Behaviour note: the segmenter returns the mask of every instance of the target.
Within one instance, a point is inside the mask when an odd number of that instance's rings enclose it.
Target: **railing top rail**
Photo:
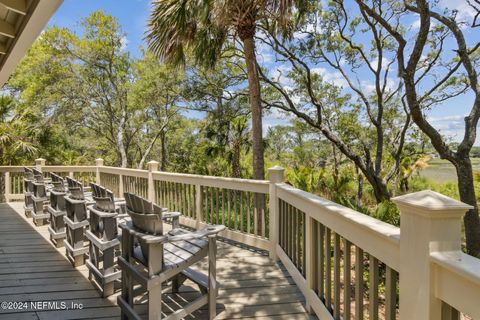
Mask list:
[[[53,165],[49,166],[42,166],[42,171],[45,172],[93,172],[96,170],[96,166],[70,166]],[[0,172],[4,173],[5,172],[22,172],[24,171],[24,167],[34,167],[34,165],[27,165],[23,166],[0,166]]]
[[[148,172],[147,170],[137,169],[125,168],[106,166],[98,166],[100,173],[119,174],[129,176],[139,177],[144,178],[148,178]]]
[[[245,179],[198,175],[192,174],[174,173],[158,171],[154,171],[153,176],[154,180],[184,183],[189,184],[198,184],[203,186],[230,189],[260,193],[269,193],[269,181],[265,180],[261,180]]]
[[[368,252],[394,269],[398,271],[400,262],[400,228],[394,226],[331,201],[310,193],[304,191],[284,183],[277,184],[278,190],[278,197],[310,215],[311,217],[348,240],[359,247]]]
[[[45,172],[95,172],[96,168],[96,166],[86,166],[88,165],[82,166],[72,166],[50,165],[48,166],[42,166],[42,171]]]
[[[475,283],[480,293],[480,259],[474,257],[469,255],[462,252],[453,252],[449,253],[441,252],[433,252],[430,256],[432,261],[437,264],[453,272],[458,275],[462,276],[463,278],[468,279],[470,283]]]
[[[0,166],[0,171],[1,173],[10,172],[23,172],[25,166]],[[28,166],[26,167],[30,167],[32,166]]]
[[[455,251],[456,252],[434,252],[430,254],[431,261],[435,265],[434,272],[435,276],[434,289],[436,297],[449,305],[466,314],[476,319],[480,319],[480,310],[478,307],[478,301],[480,301],[480,259],[471,256],[464,253]]]

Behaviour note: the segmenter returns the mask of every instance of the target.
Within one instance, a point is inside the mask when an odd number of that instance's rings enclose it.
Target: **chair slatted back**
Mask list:
[[[147,232],[152,233],[156,235],[163,235],[162,209],[159,205],[154,204],[150,201],[135,194],[129,193],[124,193],[124,197],[126,202],[127,213],[132,217],[132,221],[135,226],[140,229]]]
[[[105,212],[115,212],[115,205],[113,192],[97,184],[93,183],[91,183],[92,192],[92,196],[95,202],[95,207],[99,210]]]
[[[45,183],[42,181],[37,181],[33,182],[33,193],[36,198],[45,198],[47,195]]]
[[[25,167],[24,170],[25,174],[24,181],[24,192],[28,192],[33,193],[33,185],[34,177],[33,170],[29,168]]]
[[[90,211],[90,231],[97,237],[107,241],[114,239],[118,234],[116,212],[115,201],[113,192],[100,185],[93,183],[91,183],[92,194],[95,204]]]
[[[35,168],[30,169],[32,170],[34,177],[35,181],[38,182],[44,182],[44,177],[42,172]]]
[[[67,199],[66,204],[66,208],[67,216],[71,221],[76,222],[81,222],[87,218],[87,210],[85,201],[77,201],[77,203],[73,203]],[[66,177],[67,181],[68,188],[70,193],[69,198],[76,200],[85,200],[85,197],[82,183],[70,177]]]
[[[66,177],[67,181],[67,183],[71,198],[77,200],[84,200],[85,198],[84,194],[83,185],[79,181],[69,177]]]
[[[50,206],[56,210],[64,211],[65,209],[65,201],[64,197],[66,193],[66,187],[65,189],[64,179],[60,176],[54,173],[50,173],[51,177],[53,186],[53,189],[50,194]]]
[[[64,179],[60,176],[54,173],[52,173],[50,174],[51,178],[51,182],[53,186],[53,190],[59,192],[65,192],[65,183]]]

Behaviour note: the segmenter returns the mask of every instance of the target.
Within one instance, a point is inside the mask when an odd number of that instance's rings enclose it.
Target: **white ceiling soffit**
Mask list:
[[[0,0],[0,87],[4,85],[14,71],[17,65],[40,34],[57,9],[62,4],[63,0]]]

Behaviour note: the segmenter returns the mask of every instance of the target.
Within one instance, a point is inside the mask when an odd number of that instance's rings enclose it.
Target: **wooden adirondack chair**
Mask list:
[[[32,200],[33,202],[33,210],[31,213],[34,223],[38,226],[40,226],[47,222],[49,218],[49,214],[47,210],[47,206],[49,202],[49,199],[47,195],[47,189],[42,172],[35,169],[32,169],[34,175]]]
[[[24,169],[25,175],[23,182],[24,186],[24,210],[26,217],[30,217],[33,210],[33,202],[32,198],[34,189],[33,187],[34,177],[33,170],[29,168],[25,167]]]
[[[115,201],[113,193],[109,190],[96,184],[91,184],[93,200],[95,204],[88,207],[90,215],[89,216],[90,230],[86,230],[86,237],[90,240],[89,251],[89,257],[86,262],[89,272],[89,278],[96,287],[102,294],[103,298],[114,294],[114,281],[120,279],[121,273],[116,264],[115,257],[115,251],[119,249],[120,243],[118,238],[117,219],[119,207],[115,205]]]
[[[53,187],[50,193],[50,203],[47,209],[50,215],[50,225],[48,229],[50,234],[50,239],[54,245],[58,248],[64,246],[64,240],[66,236],[66,230],[65,225],[64,218],[66,214],[66,205],[65,196],[67,193],[67,189],[65,185],[64,179],[56,174],[52,173],[50,174],[51,178]]]
[[[213,319],[216,315],[216,297],[218,293],[218,285],[216,281],[216,235],[226,227],[219,225],[212,226],[196,231],[189,231],[174,227],[169,233],[164,233],[162,220],[171,218],[168,214],[164,213],[160,207],[136,195],[126,193],[125,197],[128,213],[133,218],[131,222],[119,225],[122,230],[122,256],[117,259],[122,271],[122,294],[118,298],[118,304],[121,309],[122,319],[142,319],[134,307],[135,296],[138,292],[134,288],[134,284],[140,284],[148,293],[148,320],[161,319],[167,320],[182,319],[208,303],[209,318]],[[182,308],[166,316],[162,312],[162,287],[172,281],[172,292],[178,292],[179,287],[186,279],[190,279],[200,287],[201,296]],[[209,258],[209,271],[207,276],[188,267],[208,256]],[[139,242],[140,246],[134,244]]]
[[[85,227],[87,227],[89,223],[87,219],[87,209],[83,186],[80,182],[74,179],[67,177],[67,182],[69,193],[65,198],[66,215],[64,218],[66,225],[66,242],[64,242],[67,257],[75,267],[83,265],[85,256],[89,249],[84,243],[84,237]]]

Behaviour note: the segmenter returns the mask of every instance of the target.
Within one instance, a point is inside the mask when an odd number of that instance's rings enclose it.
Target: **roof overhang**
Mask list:
[[[17,65],[40,34],[52,16],[64,0],[0,0],[0,87],[4,85],[14,71]]]

